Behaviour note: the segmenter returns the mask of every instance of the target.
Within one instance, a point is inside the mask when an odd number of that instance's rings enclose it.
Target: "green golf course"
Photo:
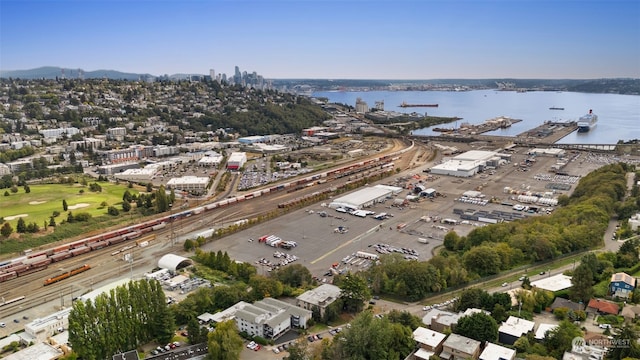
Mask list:
[[[19,218],[22,217],[26,223],[36,223],[41,228],[46,221],[47,223],[55,210],[61,214],[55,221],[59,222],[66,218],[67,212],[78,213],[83,212],[90,213],[92,217],[107,216],[107,208],[114,205],[120,210],[123,194],[127,189],[133,194],[138,192],[134,189],[128,189],[126,184],[118,184],[102,182],[98,184],[102,187],[102,192],[92,192],[89,187],[78,184],[54,184],[30,185],[30,192],[26,193],[23,187],[19,187],[17,194],[7,190],[4,196],[0,193],[0,216],[15,229]],[[63,200],[67,202],[68,210],[64,212],[63,205]],[[106,206],[100,205],[104,203],[108,204]]]

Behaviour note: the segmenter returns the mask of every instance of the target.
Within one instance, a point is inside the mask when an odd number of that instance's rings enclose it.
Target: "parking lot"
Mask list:
[[[415,256],[420,261],[429,260],[449,230],[454,230],[461,236],[468,234],[474,227],[487,225],[482,222],[461,220],[459,210],[477,212],[481,215],[494,215],[507,221],[530,216],[544,216],[552,206],[545,205],[542,212],[524,212],[526,203],[516,211],[512,205],[518,204],[517,193],[550,193],[556,198],[575,186],[579,178],[604,164],[603,157],[582,156],[571,162],[562,170],[569,175],[556,176],[548,171],[558,158],[539,156],[526,167],[513,165],[525,163],[528,156],[524,148],[512,155],[512,163],[487,173],[477,175],[471,178],[458,178],[446,176],[434,176],[422,172],[427,166],[420,166],[379,182],[407,188],[395,198],[401,199],[412,193],[410,188],[417,184],[436,189],[439,196],[433,199],[422,198],[419,202],[410,202],[400,206],[393,206],[394,198],[366,209],[378,214],[383,212],[392,215],[382,220],[376,220],[372,214],[362,218],[328,208],[329,199],[323,204],[316,204],[205,245],[203,249],[209,251],[226,250],[233,259],[256,264],[260,274],[267,274],[272,266],[263,262],[279,262],[274,256],[275,251],[296,256],[295,262],[306,266],[314,276],[329,282],[328,269],[358,271],[370,265],[370,261],[351,258],[346,264],[342,261],[359,251],[380,254],[373,245],[385,244],[392,248],[400,249],[403,255]],[[286,241],[294,241],[299,245],[289,250],[276,248],[248,239],[255,239],[272,234]],[[483,196],[475,201],[460,201],[466,191],[478,191]],[[567,191],[550,189],[548,185],[557,183],[569,186]],[[443,223],[443,219],[455,219],[456,223]],[[402,252],[402,248],[414,250],[416,254]],[[319,215],[324,211],[328,216]]]

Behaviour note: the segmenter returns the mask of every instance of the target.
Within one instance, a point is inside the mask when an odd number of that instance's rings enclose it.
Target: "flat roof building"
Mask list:
[[[251,304],[247,304],[243,308],[236,311],[234,318],[239,331],[243,331],[253,336],[260,336],[269,339],[276,339],[294,327],[299,328],[306,328],[307,321],[312,317],[312,312],[289,304],[273,298],[266,298]]]
[[[478,359],[480,352],[480,341],[472,339],[453,333],[448,336],[448,337],[443,344],[443,349],[440,358],[445,359],[461,360],[472,359]]]
[[[496,152],[491,151],[471,150],[456,156],[447,161],[444,162],[431,168],[431,174],[448,175],[458,177],[470,177],[479,172],[483,171],[485,167],[490,166],[495,167],[508,162],[509,156],[508,154],[499,154]]]
[[[481,360],[514,360],[516,355],[516,350],[510,349],[493,343],[487,342],[484,349],[478,358]]]
[[[431,355],[439,354],[442,350],[442,346],[445,339],[447,335],[422,327],[418,327],[413,333],[413,338],[417,343],[419,348],[414,354],[414,358],[428,360]]]
[[[320,316],[323,317],[327,307],[340,297],[341,289],[333,284],[323,284],[313,289],[305,292],[296,298],[296,305],[304,309],[311,310],[316,306],[320,312]]]
[[[206,192],[209,181],[209,177],[187,176],[182,176],[184,177],[170,179],[167,183],[167,187],[170,189],[175,189],[188,192],[194,194],[202,194]]]
[[[61,350],[46,343],[42,342],[38,342],[33,345],[26,348],[17,352],[13,353],[3,357],[3,360],[52,360],[61,358],[64,354]]]
[[[360,209],[374,205],[376,203],[382,202],[394,194],[394,188],[389,186],[381,187],[375,186],[373,187],[367,187],[353,192],[333,200],[328,207],[333,208],[346,208],[354,210],[356,209]],[[396,188],[402,190],[401,188]]]
[[[243,167],[247,160],[247,157],[245,152],[232,152],[227,161],[227,166],[225,167],[229,170],[238,170]]]
[[[535,322],[524,319],[512,316],[510,316],[506,321],[502,323],[498,330],[499,334],[499,341],[504,344],[513,345],[516,340],[522,336],[534,330]]]
[[[24,329],[26,333],[34,338],[36,342],[41,342],[46,341],[47,338],[59,332],[59,329],[68,329],[68,317],[71,311],[71,308],[67,308],[47,316],[47,317],[36,319],[25,325]]]

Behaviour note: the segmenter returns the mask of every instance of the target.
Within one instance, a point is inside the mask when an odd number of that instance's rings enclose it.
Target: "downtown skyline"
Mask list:
[[[271,78],[380,79],[511,78],[574,79],[614,78],[640,78],[640,1],[503,1],[499,0],[415,1],[335,1],[331,0],[258,2],[254,1],[80,1],[24,1],[0,0],[0,70],[21,70],[47,66],[79,68],[89,71],[101,69],[158,75],[182,73],[208,74],[210,69],[231,75],[236,67]]]

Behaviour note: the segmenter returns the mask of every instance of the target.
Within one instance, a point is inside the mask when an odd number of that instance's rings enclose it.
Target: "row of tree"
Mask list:
[[[89,360],[99,360],[110,358],[114,354],[124,350],[133,349],[154,339],[161,343],[169,342],[172,338],[175,326],[173,313],[168,308],[164,293],[158,281],[139,280],[116,288],[108,294],[102,294],[97,296],[94,301],[75,301],[69,317],[69,343],[78,357]]]
[[[439,292],[446,289],[463,285],[474,279],[494,274],[533,262],[550,260],[561,255],[583,250],[600,245],[611,216],[626,193],[626,171],[630,169],[624,164],[611,164],[603,167],[582,178],[571,197],[563,200],[565,206],[558,208],[552,215],[533,217],[514,222],[495,224],[476,228],[463,238],[452,231],[444,237],[445,250],[426,262],[409,262],[397,256],[385,257],[378,263],[367,270],[367,278],[371,280],[372,290],[376,293],[388,294],[412,301],[420,300],[429,294]],[[620,255],[625,259],[631,259],[634,254]]]

